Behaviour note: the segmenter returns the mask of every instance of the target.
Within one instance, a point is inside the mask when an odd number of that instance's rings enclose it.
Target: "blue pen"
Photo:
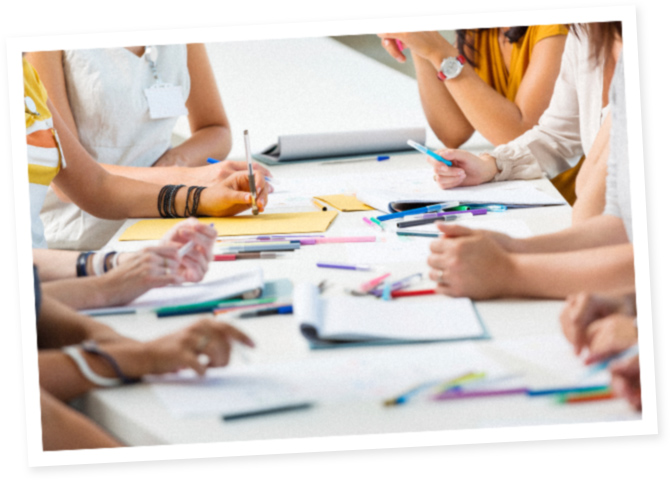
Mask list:
[[[443,203],[431,205],[424,207],[398,212],[393,213],[376,217],[377,221],[384,221],[397,218],[405,217],[405,216],[421,214],[425,213],[438,212],[450,208],[452,208],[459,205],[459,202],[455,201],[451,201]]]
[[[445,159],[426,147],[412,140],[408,140],[407,143],[409,145],[413,148],[422,153],[430,156],[436,160],[440,161],[448,166],[452,166],[454,164],[450,161]]]

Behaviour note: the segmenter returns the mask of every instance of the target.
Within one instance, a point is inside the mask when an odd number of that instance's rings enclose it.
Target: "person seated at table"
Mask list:
[[[438,292],[452,296],[467,296],[472,298],[523,297],[563,298],[570,294],[585,291],[612,291],[617,289],[634,288],[634,271],[630,193],[628,173],[628,149],[623,68],[623,58],[619,58],[612,82],[611,94],[612,113],[611,144],[607,169],[606,205],[602,215],[592,217],[567,229],[555,233],[522,239],[513,238],[500,233],[469,229],[458,225],[438,225],[444,237],[432,243],[428,264],[432,269],[429,277],[438,283]]]
[[[637,344],[637,335],[635,293],[620,295],[599,295],[580,293],[568,297],[560,318],[561,326],[566,337],[574,347],[575,354],[580,355],[585,348],[589,353],[585,360],[586,365],[596,363],[623,352]],[[610,368],[612,375],[612,389],[615,395],[625,398],[636,410],[641,410],[641,397],[639,363],[639,354],[628,358],[624,358],[613,363]]]
[[[77,313],[45,293],[41,293],[37,269],[34,269],[38,348],[38,358],[42,416],[43,450],[119,447],[121,443],[84,416],[67,406],[66,402],[98,387],[113,387],[138,382],[144,375],[169,373],[190,368],[202,376],[208,368],[226,366],[229,362],[231,350],[236,341],[252,348],[255,344],[247,335],[230,325],[205,318],[195,322],[183,329],[151,341],[141,342],[122,336],[109,327]]]
[[[179,223],[166,233],[158,244],[147,247],[135,252],[118,252],[106,250],[94,252],[80,252],[34,249],[33,254],[35,263],[42,265],[44,291],[70,307],[79,310],[111,306],[125,305],[151,289],[186,282],[199,282],[204,278],[213,257],[213,248],[216,237],[216,230],[192,217]],[[193,246],[180,258],[178,250],[193,241]]]
[[[25,102],[26,138],[27,144],[32,236],[35,261],[47,271],[50,279],[74,276],[76,255],[47,250],[41,220],[39,215],[48,187],[52,181],[78,205],[86,209],[89,213],[105,218],[152,217],[185,217],[198,215],[213,216],[234,215],[250,207],[249,179],[246,172],[236,172],[208,187],[173,185],[162,186],[109,173],[92,160],[71,133],[51,104],[35,70],[24,58],[23,62]],[[267,191],[263,176],[257,171],[255,177],[258,188],[258,209],[263,211],[267,201]],[[191,234],[173,236],[168,240],[183,244],[205,232],[198,226]],[[194,256],[198,252],[207,255],[203,244],[194,249]]]
[[[434,169],[434,177],[439,186],[444,189],[460,186],[476,185],[491,181],[538,178],[546,174],[571,205],[580,196],[588,183],[595,167],[591,164],[599,157],[594,150],[590,163],[582,156],[595,148],[594,142],[601,126],[607,117],[609,109],[607,93],[622,44],[622,32],[621,21],[572,25],[566,41],[559,74],[549,105],[536,126],[509,142],[498,146],[491,152],[477,156],[465,150],[445,149],[437,153],[454,163],[452,167],[428,158]],[[583,167],[579,169],[581,180],[576,180],[575,160],[581,156]],[[588,209],[592,216],[599,213],[598,205]],[[609,143],[606,138],[599,142],[601,146]],[[575,192],[574,196],[566,195],[571,189]],[[604,202],[601,198],[599,206],[601,211]],[[444,83],[456,82],[460,79],[456,78]]]
[[[226,159],[232,144],[230,128],[204,44],[190,44],[37,52],[26,54],[26,58],[37,70],[53,104],[71,133],[73,140],[78,142],[92,158],[111,173],[158,184],[175,183],[210,185],[238,171],[247,171],[246,163],[227,161],[214,165],[207,164],[207,158]],[[57,186],[52,186],[46,197],[42,211],[46,239],[50,247],[80,250],[100,249],[122,225],[122,221],[98,218],[84,211],[61,194],[59,199]],[[177,107],[159,114],[158,119],[153,115],[147,92],[153,90],[176,95]],[[172,132],[179,117],[187,114],[192,136],[176,147],[171,148]],[[270,175],[269,170],[255,164],[255,169],[264,175]],[[162,86],[153,89],[160,81]]]

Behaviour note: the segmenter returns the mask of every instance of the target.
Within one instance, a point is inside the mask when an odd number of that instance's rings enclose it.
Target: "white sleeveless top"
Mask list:
[[[80,142],[94,160],[100,163],[149,167],[170,148],[172,132],[178,117],[157,119],[151,119],[144,90],[156,83],[148,61],[124,48],[63,51],[63,62],[65,81],[70,105],[77,127]],[[83,211],[72,203],[61,202],[50,188],[41,215],[49,248],[84,250],[95,250],[105,245],[124,222],[99,219]],[[183,45],[157,46],[158,54],[155,64],[160,78],[165,83],[181,86],[184,100],[188,98],[190,87],[190,79],[187,66],[187,47]]]

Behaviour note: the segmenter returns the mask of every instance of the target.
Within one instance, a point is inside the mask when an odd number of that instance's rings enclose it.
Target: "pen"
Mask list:
[[[437,393],[441,393],[453,387],[460,386],[464,383],[481,379],[487,375],[483,372],[471,372],[441,383],[436,389]]]
[[[322,211],[327,211],[328,209],[326,205],[322,203],[315,199],[312,199],[312,202],[317,208],[318,209]]]
[[[385,280],[383,279],[385,279],[391,275],[390,273],[386,273],[386,274],[363,283],[359,288],[360,291],[366,293],[377,286]]]
[[[433,158],[447,165],[447,166],[451,166],[454,164],[450,161],[445,159],[436,153],[424,146],[412,140],[408,140],[406,143],[416,150]]]
[[[437,382],[433,381],[423,383],[407,391],[396,397],[387,399],[383,403],[384,406],[394,406],[406,403],[410,398],[416,395],[427,388],[434,386]]]
[[[264,176],[265,181],[270,183],[279,184],[280,184],[279,180],[277,180],[273,177]],[[215,159],[211,158],[207,158],[207,163],[211,164],[215,164],[220,162],[220,160]]]
[[[585,402],[606,400],[616,398],[611,390],[606,390],[599,392],[595,392],[577,393],[560,395],[558,399],[557,398],[558,403],[581,403]]]
[[[315,244],[338,243],[355,243],[372,242],[376,242],[377,237],[373,236],[362,236],[358,237],[327,237],[315,239]]]
[[[387,277],[384,281],[384,284],[381,297],[383,301],[390,301],[391,299],[391,284],[390,280]]]
[[[363,217],[363,220],[366,224],[374,229],[375,228],[373,222],[367,217]]]
[[[280,258],[283,256],[280,254],[269,252],[246,252],[244,253],[240,253],[220,254],[214,255],[214,261],[232,261],[246,259],[271,259]]]
[[[237,318],[252,318],[256,317],[273,315],[282,314],[293,314],[293,305],[283,305],[281,306],[261,309],[250,311],[246,311],[239,314]]]
[[[382,161],[389,160],[391,156],[383,155],[378,155],[380,156],[373,157],[353,158],[349,159],[333,160],[326,162],[321,163],[321,165],[333,164],[346,163],[352,163],[364,161],[371,161],[375,160],[378,161]]]
[[[413,283],[415,279],[421,279],[423,274],[421,273],[416,273],[403,278],[395,282],[390,285],[390,292],[403,289]],[[375,295],[375,296],[379,296],[383,293],[381,289],[377,288],[369,292]]]
[[[451,216],[435,217],[434,218],[420,219],[408,221],[398,222],[396,225],[397,228],[404,228],[429,224],[437,222],[455,221],[457,217],[452,215]]]
[[[381,230],[384,230],[384,227],[379,220],[373,217],[369,219],[381,228]]]
[[[434,397],[434,400],[444,400],[459,399],[483,397],[517,394],[524,394],[528,392],[527,388],[520,387],[518,388],[501,389],[491,390],[483,390],[461,391],[450,391],[448,390]]]
[[[178,259],[180,262],[183,258],[183,257],[189,253],[195,245],[195,242],[192,240],[183,245],[177,252]]]
[[[378,221],[384,221],[396,218],[404,217],[410,215],[421,214],[425,213],[438,212],[445,209],[452,208],[459,205],[459,202],[453,201],[441,203],[419,208],[407,210],[401,212],[397,212],[376,217]]]
[[[530,396],[537,396],[570,393],[593,392],[601,392],[609,389],[609,385],[598,385],[596,386],[584,386],[564,387],[548,389],[528,390],[527,394]]]
[[[293,404],[269,408],[264,409],[252,410],[249,411],[223,415],[222,418],[225,421],[235,420],[257,416],[286,412],[310,408],[314,405],[311,403],[299,403],[297,404]]]
[[[276,298],[265,298],[263,299],[239,300],[240,299],[219,300],[167,307],[156,308],[155,313],[159,318],[200,313],[211,312],[217,309],[226,307],[267,304],[275,302]]]
[[[342,269],[351,270],[368,271],[372,269],[372,267],[368,265],[351,265],[345,264],[323,263],[317,263],[317,267],[324,268],[329,268]]]
[[[402,231],[398,231],[395,233],[399,236],[415,236],[424,237],[439,238],[440,234],[438,233],[434,233],[414,232]]]
[[[607,358],[602,361],[591,366],[586,376],[589,376],[608,368],[612,362],[633,357],[639,354],[639,348],[637,343],[629,348],[617,354],[611,356]]]
[[[252,211],[253,215],[258,215],[259,211],[257,203],[257,196],[254,176],[251,161],[251,151],[248,130],[244,130],[245,151],[246,155],[248,170],[249,182],[250,190],[252,198]]]
[[[423,214],[412,215],[404,216],[403,219],[407,221],[411,220],[415,220],[433,218],[437,218],[445,216],[462,215],[483,215],[487,214],[488,210],[484,208],[477,208],[479,209],[466,210],[435,212]]]
[[[436,290],[432,289],[433,290],[426,290],[404,291],[396,291],[390,293],[392,298],[412,296],[431,295],[436,294]]]
[[[275,245],[269,244],[271,245],[259,245],[237,246],[227,247],[218,251],[220,254],[233,253],[251,252],[272,251],[292,251],[300,248],[300,244],[281,244]]]

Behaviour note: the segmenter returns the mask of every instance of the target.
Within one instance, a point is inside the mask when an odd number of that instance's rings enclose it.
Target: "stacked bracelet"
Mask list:
[[[157,200],[157,206],[160,217],[165,218],[176,218],[180,217],[175,208],[175,202],[178,191],[186,185],[166,185],[161,188]],[[183,217],[196,216],[200,197],[202,192],[206,187],[200,186],[192,186],[188,188],[185,205],[184,213]]]
[[[111,256],[112,257],[117,255],[119,254],[115,251],[110,251],[112,252],[109,252],[104,255],[103,264],[103,269],[106,274],[109,270],[110,270],[115,266],[112,259],[112,261],[110,261]]]
[[[87,252],[81,252],[77,258],[76,267],[76,271],[77,277],[83,277],[88,275],[87,268],[87,263],[89,256],[93,254],[92,250]]]

